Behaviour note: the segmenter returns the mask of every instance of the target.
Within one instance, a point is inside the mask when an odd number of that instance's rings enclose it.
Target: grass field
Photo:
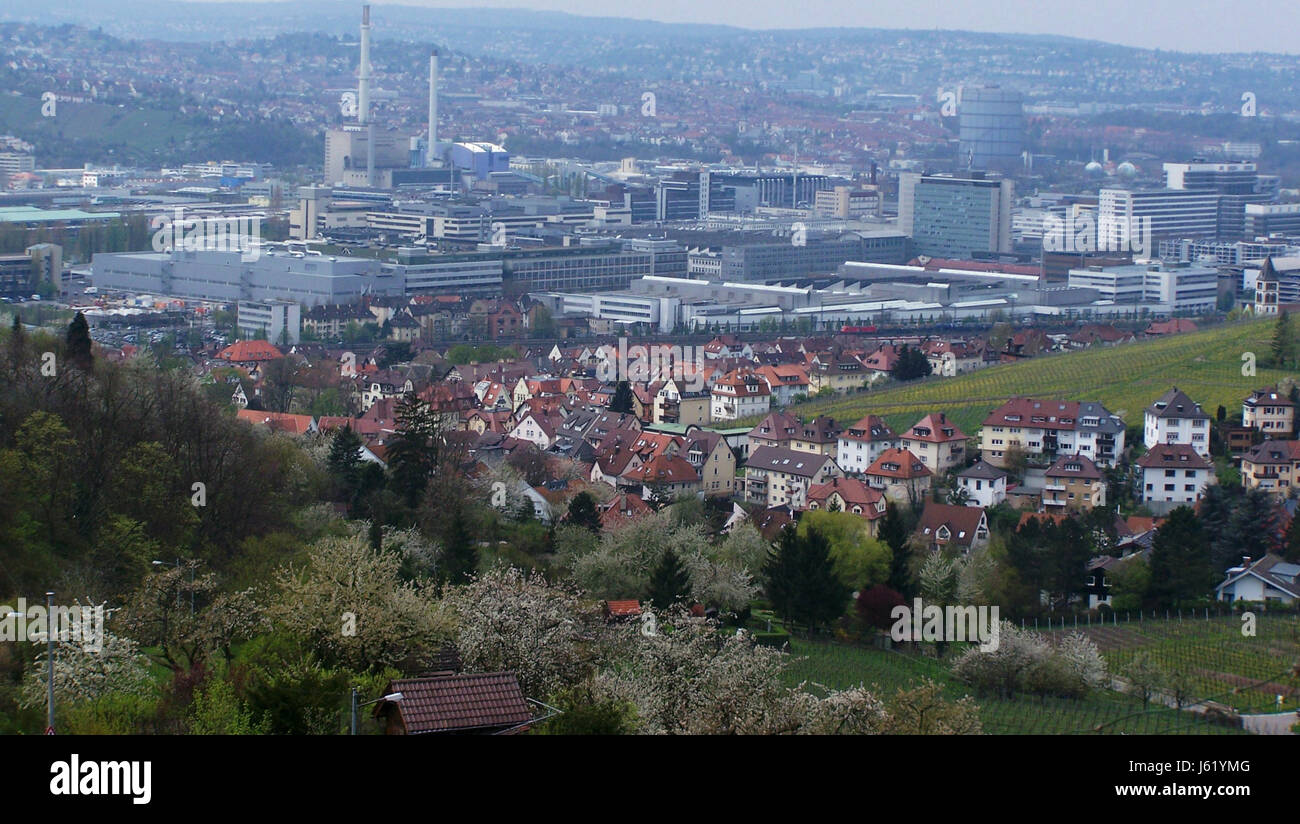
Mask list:
[[[899,432],[930,412],[943,412],[969,435],[974,435],[989,412],[1010,397],[1021,396],[1100,401],[1108,410],[1123,417],[1128,425],[1141,424],[1143,409],[1175,384],[1212,414],[1222,404],[1233,414],[1250,391],[1276,382],[1292,372],[1261,368],[1269,352],[1274,321],[1262,319],[1217,326],[1206,330],[1166,338],[1036,357],[1019,363],[994,366],[970,374],[907,384],[892,384],[876,390],[834,398],[809,401],[792,408],[804,419],[819,414],[828,414],[846,425],[869,413],[881,415]],[[1242,354],[1253,351],[1259,362],[1256,376],[1242,376]]]
[[[1276,695],[1284,695],[1283,709],[1296,710],[1300,699],[1300,678],[1287,672],[1300,664],[1300,619],[1293,615],[1258,615],[1255,637],[1242,636],[1242,619],[1236,615],[1203,619],[1145,621],[1078,629],[1097,644],[1112,671],[1122,673],[1138,653],[1144,652],[1163,669],[1188,675],[1194,696],[1207,697],[1245,712],[1267,712],[1276,710]]]
[[[1136,699],[1111,692],[1098,692],[1084,700],[1044,699],[1024,695],[1008,701],[989,696],[973,696],[980,709],[981,720],[986,734],[1244,734],[1241,730],[1211,724],[1194,714],[1156,705],[1145,707]],[[805,680],[837,690],[863,684],[885,698],[899,690],[911,687],[928,677],[943,685],[948,698],[957,699],[971,693],[967,688],[950,677],[946,663],[910,654],[838,643],[797,640],[790,645],[795,658],[785,675],[791,687]]]

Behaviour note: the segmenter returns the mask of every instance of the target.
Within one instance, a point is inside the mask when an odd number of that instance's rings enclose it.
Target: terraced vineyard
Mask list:
[[[1212,414],[1222,404],[1232,413],[1251,390],[1274,383],[1291,373],[1261,367],[1270,349],[1274,321],[1263,319],[1221,325],[1202,331],[1129,344],[1040,356],[1020,363],[1000,365],[952,378],[932,378],[916,383],[891,385],[877,390],[799,404],[792,411],[805,418],[824,413],[847,424],[869,413],[881,415],[896,429],[908,427],[929,412],[943,412],[969,435],[974,435],[989,412],[1009,397],[1022,396],[1101,401],[1111,412],[1121,415],[1129,425],[1140,424],[1143,409],[1175,383]],[[1256,376],[1242,376],[1243,354],[1252,351],[1259,360]]]

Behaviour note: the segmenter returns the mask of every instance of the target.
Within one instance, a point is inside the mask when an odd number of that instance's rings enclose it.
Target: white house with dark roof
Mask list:
[[[1209,484],[1214,481],[1214,468],[1212,463],[1188,444],[1157,444],[1135,461],[1141,472],[1141,500],[1159,515],[1179,505],[1193,504],[1200,500]]]
[[[1038,399],[1021,397],[1009,400],[996,409],[984,420],[980,433],[981,458],[996,466],[1006,467],[1006,453],[1013,448],[1021,449],[1035,463],[1050,463],[1060,455],[1079,454],[1089,458],[1100,466],[1112,466],[1123,453],[1125,444],[1125,426],[1123,420],[1097,402],[1083,402]]]
[[[1173,387],[1146,409],[1144,416],[1144,443],[1149,450],[1160,444],[1170,445],[1183,444],[1193,447],[1198,454],[1208,457],[1210,453],[1210,416],[1194,401],[1177,387]]]
[[[1225,578],[1215,589],[1217,601],[1245,601],[1264,602],[1271,601],[1289,605],[1300,599],[1300,565],[1287,562],[1279,555],[1269,554],[1252,564],[1248,558],[1242,565],[1229,569]]]
[[[853,475],[862,475],[884,451],[900,447],[899,437],[882,417],[875,415],[867,415],[845,429],[838,435],[837,454],[837,462],[845,473]]]
[[[983,460],[980,460],[956,475],[958,487],[965,491],[969,504],[985,508],[995,506],[1006,499],[1009,474]]]

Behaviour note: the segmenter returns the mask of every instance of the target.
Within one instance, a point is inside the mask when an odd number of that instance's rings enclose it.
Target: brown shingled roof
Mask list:
[[[401,692],[401,702],[382,702],[376,706],[375,715],[397,711],[407,734],[486,731],[511,727],[526,723],[534,717],[514,672],[494,672],[393,680],[388,685],[384,694]]]

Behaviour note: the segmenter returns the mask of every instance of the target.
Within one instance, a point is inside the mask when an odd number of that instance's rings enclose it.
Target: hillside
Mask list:
[[[967,375],[885,387],[878,390],[829,399],[809,401],[792,408],[802,418],[826,413],[845,425],[869,413],[882,415],[896,430],[907,427],[931,411],[943,411],[967,433],[973,436],[989,411],[1011,396],[1028,396],[1098,401],[1132,425],[1141,423],[1142,410],[1174,383],[1213,415],[1220,404],[1233,413],[1251,390],[1275,383],[1292,372],[1261,367],[1269,351],[1274,321],[1263,319],[1219,326],[1170,338],[1042,356],[1019,363],[994,366]],[[1260,362],[1255,376],[1242,376],[1242,354],[1253,351]]]

